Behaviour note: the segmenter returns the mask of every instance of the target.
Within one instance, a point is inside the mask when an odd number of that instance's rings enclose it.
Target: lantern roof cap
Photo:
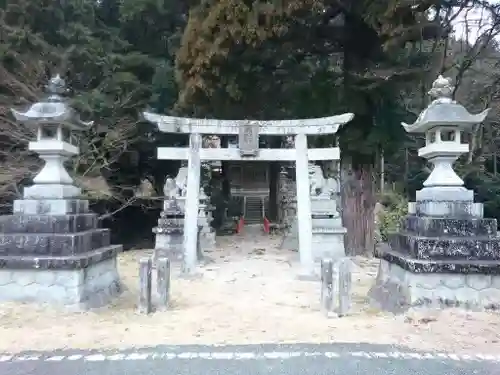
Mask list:
[[[33,104],[24,112],[12,108],[11,111],[16,120],[22,123],[26,123],[31,125],[48,124],[62,124],[73,130],[84,130],[93,124],[93,122],[83,122],[77,112],[69,106],[65,96],[69,91],[63,78],[58,74],[51,78],[45,87],[46,94],[45,98],[38,102]]]
[[[436,127],[450,127],[466,131],[471,130],[473,126],[484,121],[490,110],[491,109],[487,109],[478,114],[472,114],[462,105],[452,99],[453,92],[455,91],[455,87],[452,83],[451,78],[445,78],[440,74],[433,84],[431,89],[428,93],[433,100],[426,109],[421,112],[416,121],[412,124],[402,123],[406,131],[410,133],[424,133]]]

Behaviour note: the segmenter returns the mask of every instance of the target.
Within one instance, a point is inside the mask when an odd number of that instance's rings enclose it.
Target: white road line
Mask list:
[[[240,360],[247,359],[247,360],[251,359],[255,359],[257,358],[256,353],[248,352],[244,352],[240,353],[236,353],[235,358],[236,359]]]
[[[107,356],[107,360],[113,361],[122,360],[125,358],[125,354],[113,354],[115,355],[111,355]]]
[[[199,358],[204,359],[210,359],[211,357],[211,353],[209,352],[200,352],[199,354]],[[173,355],[173,359],[174,358],[177,356]]]
[[[15,357],[15,361],[35,361],[39,360],[41,356],[33,355],[26,355],[24,356],[23,355]]]
[[[65,358],[68,360],[73,361],[74,361],[82,359],[85,356],[81,354],[77,354],[75,355],[71,355]]]
[[[433,354],[429,353],[425,353],[421,356],[423,356],[423,359],[435,359],[435,356]]]
[[[314,357],[321,356],[324,354],[320,352],[304,352],[301,354],[307,357]]]
[[[51,356],[53,357],[49,357],[44,360],[49,361],[61,361],[67,358],[64,356]]]
[[[152,355],[149,353],[130,353],[124,358],[127,360],[143,360],[147,359]]]
[[[439,352],[434,353],[394,352],[379,352],[361,351],[345,352],[293,351],[271,351],[267,352],[253,351],[229,352],[225,351],[177,352],[115,352],[107,354],[106,352],[94,353],[82,353],[67,355],[49,355],[49,356],[29,354],[9,355],[0,353],[0,362],[13,362],[36,361],[58,362],[65,361],[85,361],[94,362],[117,361],[128,360],[126,361],[148,360],[171,360],[175,359],[184,360],[198,359],[211,360],[253,360],[258,359],[275,360],[277,359],[282,360],[301,357],[322,357],[330,359],[341,358],[360,358],[373,360],[390,358],[402,360],[406,359],[419,360],[441,360],[464,361],[485,361],[500,362],[500,355],[478,354],[471,355]]]
[[[186,353],[181,353],[177,355],[177,358],[182,359],[191,359],[198,358],[198,353],[194,352],[184,352]]]
[[[88,355],[83,358],[86,361],[95,361],[99,362],[107,360],[107,356],[103,354],[91,354],[93,355]]]
[[[337,353],[333,352],[326,352],[324,353],[325,357],[330,358],[338,358],[341,356]]]

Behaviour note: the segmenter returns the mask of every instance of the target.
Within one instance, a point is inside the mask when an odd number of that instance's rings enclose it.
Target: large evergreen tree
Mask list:
[[[401,90],[406,86],[419,81],[428,68],[420,50],[414,45],[429,39],[438,39],[446,34],[439,19],[429,20],[427,11],[445,1],[419,1],[415,2],[378,0],[336,1],[318,0],[304,1],[286,0],[280,1],[204,0],[191,11],[177,59],[177,68],[180,87],[178,110],[189,115],[240,118],[287,118],[300,116],[317,117],[343,112],[353,112],[356,118],[339,132],[344,168],[344,203],[347,207],[344,221],[349,233],[348,250],[353,253],[371,252],[373,248],[373,227],[367,217],[371,217],[375,200],[373,184],[373,167],[376,157],[382,149],[389,151],[397,149],[404,137],[399,123],[407,114],[398,102]]]

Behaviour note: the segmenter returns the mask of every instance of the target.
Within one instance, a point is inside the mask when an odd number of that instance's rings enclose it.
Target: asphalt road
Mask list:
[[[24,353],[14,356],[0,354],[0,374],[17,375],[169,375],[257,375],[261,374],[278,375],[300,375],[304,374],[321,375],[409,375],[500,375],[500,344],[498,355],[459,355],[451,353],[427,353],[415,352],[396,347],[360,344],[343,344],[321,345],[298,344],[296,345],[258,345],[214,347],[210,346],[165,346],[116,352],[105,352],[61,351],[46,353]]]

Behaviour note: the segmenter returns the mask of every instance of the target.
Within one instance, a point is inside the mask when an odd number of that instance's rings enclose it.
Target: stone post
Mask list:
[[[326,315],[333,313],[335,308],[334,297],[337,289],[336,280],[337,280],[334,274],[334,264],[332,259],[322,259],[321,264],[321,307]]]
[[[349,258],[345,257],[340,259],[335,260],[328,258],[321,259],[321,307],[325,314],[329,317],[337,316],[340,317],[347,315],[351,307],[351,262]]]
[[[144,314],[150,314],[152,311],[152,260],[150,257],[140,258],[139,265],[139,292],[138,309],[139,313]]]
[[[168,309],[170,300],[170,278],[171,274],[170,267],[170,260],[167,258],[159,258],[157,262],[157,291],[159,298],[159,309],[164,310]]]
[[[348,314],[351,308],[351,286],[352,282],[351,261],[349,258],[345,257],[338,260],[338,267],[339,289],[339,305],[338,312],[339,318]]]

